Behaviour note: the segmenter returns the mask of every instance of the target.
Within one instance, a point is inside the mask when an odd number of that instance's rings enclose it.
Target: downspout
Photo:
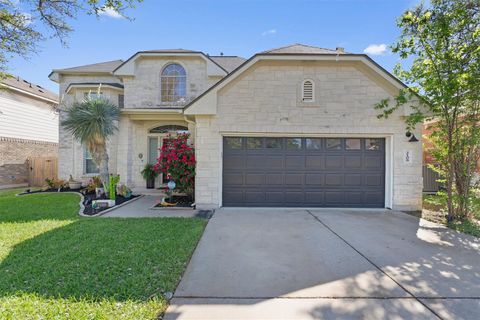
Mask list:
[[[195,134],[194,138],[195,142],[197,141],[197,137],[196,122],[192,120],[189,120],[187,116],[185,115],[184,114],[184,119],[187,123],[192,124],[195,126]]]

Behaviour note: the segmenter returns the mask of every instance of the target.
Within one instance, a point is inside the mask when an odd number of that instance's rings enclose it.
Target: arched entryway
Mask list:
[[[152,128],[148,130],[147,141],[148,150],[147,155],[147,160],[149,164],[155,164],[160,154],[160,150],[165,141],[170,137],[175,137],[179,134],[184,134],[189,132],[187,127],[182,125],[161,125]],[[160,188],[163,184],[167,182],[165,178],[161,173],[155,182],[155,188]]]

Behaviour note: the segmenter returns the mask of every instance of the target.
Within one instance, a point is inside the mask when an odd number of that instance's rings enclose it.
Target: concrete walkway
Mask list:
[[[159,217],[194,217],[198,215],[199,211],[188,208],[182,209],[171,209],[167,208],[153,209],[151,208],[161,201],[161,196],[145,195],[139,199],[131,202],[125,205],[115,209],[106,213],[100,217],[132,218]]]
[[[164,319],[411,319],[480,319],[480,239],[463,235],[438,225],[401,213],[379,210],[337,210],[239,209],[219,209],[210,221],[172,300]]]

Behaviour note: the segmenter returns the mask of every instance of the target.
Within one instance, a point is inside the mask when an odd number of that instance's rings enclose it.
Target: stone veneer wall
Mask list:
[[[58,143],[38,141],[4,137],[0,137],[0,187],[28,183],[28,170],[26,162],[28,157],[53,157],[58,156]]]
[[[199,207],[218,207],[221,202],[221,158],[222,135],[235,134],[254,134],[259,136],[278,135],[298,135],[343,136],[353,135],[389,137],[392,151],[386,156],[392,160],[391,177],[393,209],[404,210],[417,210],[421,208],[422,194],[422,142],[409,143],[405,136],[405,124],[403,120],[403,110],[398,110],[386,120],[377,119],[378,110],[374,110],[374,104],[393,95],[385,88],[384,83],[354,64],[314,62],[260,62],[218,92],[217,112],[215,116],[196,116],[197,150],[196,202]],[[301,85],[304,79],[312,79],[315,83],[315,102],[307,104],[301,101]],[[406,164],[404,157],[406,150],[410,152],[410,162]],[[421,140],[421,126],[413,133]]]

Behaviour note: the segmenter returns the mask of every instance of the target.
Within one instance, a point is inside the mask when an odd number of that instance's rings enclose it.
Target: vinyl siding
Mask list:
[[[41,141],[58,142],[58,129],[59,123],[57,114],[53,112],[53,108],[46,103],[40,102],[36,105],[13,100],[0,96],[0,136],[7,137]]]

